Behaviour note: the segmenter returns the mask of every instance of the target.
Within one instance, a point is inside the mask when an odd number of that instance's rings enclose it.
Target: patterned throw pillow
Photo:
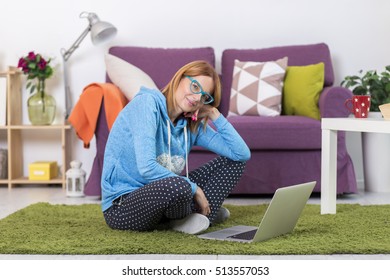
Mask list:
[[[263,62],[243,62],[236,59],[234,67],[230,101],[229,115],[270,116],[276,116],[280,115],[281,111],[282,93],[283,83],[288,62],[288,58],[285,57],[275,61]]]

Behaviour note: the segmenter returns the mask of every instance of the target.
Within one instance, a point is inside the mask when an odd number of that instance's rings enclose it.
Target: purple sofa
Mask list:
[[[241,116],[232,116],[227,118],[242,136],[251,150],[251,158],[248,162],[243,176],[232,194],[273,194],[278,187],[316,180],[317,184],[314,191],[320,193],[321,183],[321,121],[307,117],[282,115],[275,117]],[[219,109],[226,117],[228,112],[234,60],[263,62],[271,61],[288,56],[288,66],[295,66],[306,65],[324,62],[325,66],[325,76],[324,89],[320,96],[319,107],[322,117],[347,117],[349,113],[344,106],[344,101],[352,96],[351,92],[345,88],[333,86],[334,76],[330,52],[327,44],[321,44],[286,46],[262,49],[228,49],[223,51],[222,58],[222,101]],[[191,61],[200,59],[205,60],[215,66],[215,56],[213,48],[171,49],[132,47],[112,47],[108,52],[123,59],[145,71],[155,82],[159,88],[165,86],[175,72],[183,65]],[[338,132],[338,139],[337,194],[357,192],[357,187],[353,163],[346,149],[345,132]],[[96,131],[97,154],[85,190],[86,195],[100,195],[100,178],[106,140],[109,134],[103,108],[100,113]],[[196,146],[189,155],[189,166],[190,170],[217,156]],[[108,77],[106,82],[111,82]]]

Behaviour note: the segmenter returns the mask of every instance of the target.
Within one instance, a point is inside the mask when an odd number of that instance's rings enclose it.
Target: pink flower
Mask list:
[[[38,63],[38,67],[40,70],[44,70],[47,64],[47,62],[41,57],[40,61]]]
[[[20,58],[18,63],[18,67],[24,68],[27,67],[27,63],[25,59],[23,58],[24,57]]]
[[[34,61],[36,58],[36,56],[34,52],[33,51],[28,53],[28,58],[30,61]]]

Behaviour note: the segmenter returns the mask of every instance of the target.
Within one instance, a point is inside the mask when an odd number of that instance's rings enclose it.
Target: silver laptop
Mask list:
[[[277,189],[258,227],[241,225],[228,228],[221,230],[198,235],[199,238],[220,240],[246,242],[260,242],[278,236],[292,232],[315,186],[316,181],[306,183],[285,187]]]

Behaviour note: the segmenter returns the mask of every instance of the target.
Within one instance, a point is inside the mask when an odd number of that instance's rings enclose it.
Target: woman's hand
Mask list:
[[[210,214],[211,210],[207,199],[203,191],[200,187],[197,187],[197,189],[194,196],[195,203],[198,209],[199,213],[204,215],[206,216]]]
[[[198,111],[198,118],[203,118],[207,116],[213,121],[215,121],[220,115],[220,113],[218,109],[210,105],[203,105]]]
[[[186,117],[189,117],[193,119],[195,121],[200,118],[203,118],[208,117],[213,121],[215,121],[220,115],[220,113],[218,109],[210,105],[202,105],[200,108],[193,112],[188,112],[184,113],[185,118]]]

